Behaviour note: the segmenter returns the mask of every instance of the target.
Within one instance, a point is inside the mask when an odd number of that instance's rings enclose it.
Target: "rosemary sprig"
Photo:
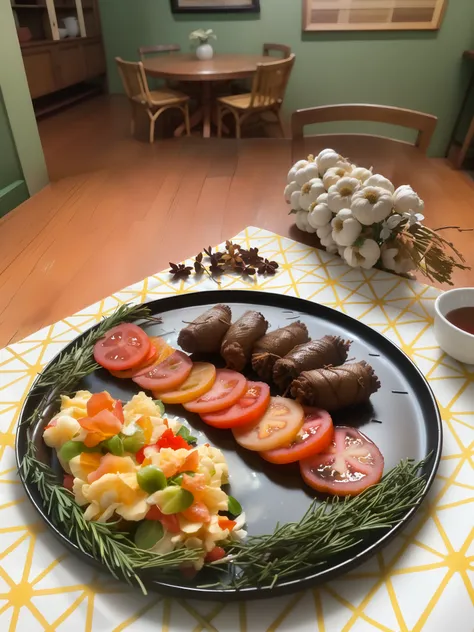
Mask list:
[[[357,546],[372,531],[392,528],[398,523],[403,513],[417,505],[421,500],[426,484],[425,476],[418,476],[418,472],[426,463],[429,458],[417,464],[407,460],[401,462],[383,477],[380,483],[368,488],[359,496],[344,499],[334,498],[321,503],[314,501],[300,522],[277,526],[273,534],[249,537],[245,542],[236,543],[231,549],[227,558],[234,570],[232,583],[233,587],[239,589],[251,586],[273,586],[277,581],[290,579],[325,562],[330,557]]]

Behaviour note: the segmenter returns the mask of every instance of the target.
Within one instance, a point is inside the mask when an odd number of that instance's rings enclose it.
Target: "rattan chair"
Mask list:
[[[218,137],[222,137],[222,118],[229,113],[234,116],[236,124],[236,138],[241,139],[241,127],[245,120],[255,114],[259,115],[264,112],[270,112],[274,113],[279,124],[282,136],[285,136],[285,130],[281,115],[281,108],[289,79],[295,60],[294,53],[287,59],[266,64],[258,64],[251,93],[222,97],[217,100],[218,112]]]
[[[126,93],[132,106],[132,114],[131,131],[133,136],[135,133],[137,111],[142,107],[147,112],[150,122],[150,143],[154,142],[155,125],[156,121],[162,113],[169,109],[176,108],[183,112],[187,135],[190,136],[189,101],[189,96],[183,93],[166,87],[156,90],[149,90],[146,76],[142,62],[126,62],[120,58],[116,58],[118,69],[122,79]]]

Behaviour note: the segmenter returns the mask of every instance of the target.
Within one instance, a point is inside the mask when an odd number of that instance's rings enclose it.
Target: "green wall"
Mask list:
[[[32,195],[48,184],[48,176],[23,64],[11,7],[10,0],[0,0],[0,155],[0,214],[20,203],[28,194]]]
[[[138,46],[159,43],[179,43],[185,51],[190,49],[188,35],[191,30],[201,27],[213,28],[218,37],[215,47],[217,52],[239,52],[258,53],[265,41],[290,44],[297,57],[285,104],[287,110],[331,103],[362,102],[386,104],[416,109],[437,115],[440,120],[431,149],[431,154],[444,155],[469,76],[469,67],[461,61],[462,51],[474,47],[474,0],[450,0],[440,32],[410,32],[302,33],[302,0],[261,0],[261,16],[250,14],[171,15],[169,0],[99,0],[108,62],[110,92],[122,92],[114,61],[116,55],[132,60],[137,58]]]

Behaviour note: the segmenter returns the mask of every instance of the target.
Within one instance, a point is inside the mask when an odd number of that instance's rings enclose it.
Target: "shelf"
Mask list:
[[[81,84],[76,87],[61,92],[63,93],[54,93],[53,95],[35,100],[34,104],[35,116],[38,118],[54,112],[67,106],[93,96],[100,95],[103,91],[102,85],[93,85]]]
[[[44,10],[47,8],[46,5],[28,4],[13,4],[10,6],[14,9],[27,9]]]
[[[50,39],[32,40],[20,44],[21,48],[25,49],[44,46],[56,45],[67,44],[73,42],[85,42],[100,41],[100,35],[93,35],[82,38],[80,36],[72,38],[67,38],[56,40]]]

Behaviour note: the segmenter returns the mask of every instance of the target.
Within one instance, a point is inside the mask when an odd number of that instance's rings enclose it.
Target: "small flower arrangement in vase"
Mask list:
[[[200,29],[190,32],[189,39],[194,42],[200,42],[196,49],[196,55],[199,59],[203,61],[212,59],[214,54],[214,50],[209,42],[210,39],[217,39],[217,37],[214,33],[212,29]]]
[[[286,200],[291,206],[296,218],[296,226],[303,231],[316,234],[322,247],[331,254],[339,254],[351,267],[369,269],[375,267],[406,276],[411,272],[417,270],[431,280],[452,285],[451,277],[454,269],[468,269],[462,256],[453,245],[442,237],[437,230],[432,230],[422,224],[424,203],[410,185],[402,185],[396,189],[392,182],[380,174],[374,174],[372,170],[359,167],[331,149],[325,149],[316,157],[311,155],[305,160],[298,161],[289,172],[285,195]]]

